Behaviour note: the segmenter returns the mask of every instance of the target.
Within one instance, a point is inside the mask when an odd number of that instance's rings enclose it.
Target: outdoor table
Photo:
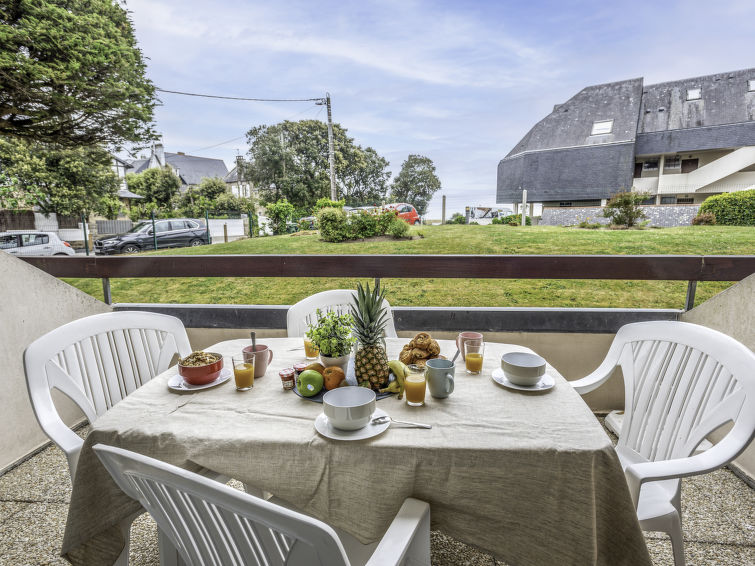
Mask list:
[[[533,393],[504,389],[490,378],[504,352],[530,350],[515,345],[487,343],[482,375],[467,375],[460,356],[456,363],[455,391],[446,399],[434,399],[427,392],[425,407],[410,407],[393,397],[379,400],[377,406],[397,419],[430,423],[432,430],[392,426],[378,436],[362,441],[336,441],[319,436],[313,424],[323,407],[282,388],[278,370],[304,360],[302,338],[263,339],[275,355],[264,377],[256,379],[252,391],[236,392],[233,382],[191,393],[175,393],[167,388],[167,379],[178,371],[174,367],[154,378],[95,421],[80,453],[62,551],[75,564],[110,564],[125,544],[117,524],[141,508],[119,490],[91,449],[97,442],[126,448],[191,470],[206,468],[271,493],[288,504],[354,535],[363,543],[378,541],[407,496],[430,503],[432,527],[515,565],[650,565],[650,559],[618,459],[609,439],[582,399],[552,367],[547,367],[557,384],[549,392]],[[250,342],[232,339],[206,349],[223,354],[230,368],[230,358]],[[408,339],[387,339],[388,358],[395,359]],[[449,358],[456,352],[453,341],[439,341],[442,354]]]

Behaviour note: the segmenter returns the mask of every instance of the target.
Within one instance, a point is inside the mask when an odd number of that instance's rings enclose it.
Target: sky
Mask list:
[[[663,2],[549,1],[338,1],[127,0],[137,39],[148,62],[148,76],[158,88],[206,94],[256,98],[313,98],[331,94],[333,117],[361,147],[371,146],[391,163],[389,169],[396,176],[409,153],[431,157],[443,186],[430,203],[428,217],[440,218],[442,194],[447,196],[447,216],[468,206],[495,205],[497,164],[538,120],[586,86],[640,77],[650,84],[755,66],[753,22],[755,18],[755,4],[752,0],[707,2],[692,0]],[[325,108],[310,102],[286,103],[226,101],[158,93],[162,104],[155,111],[157,130],[163,135],[164,150],[223,159],[230,170],[237,154],[247,152],[245,133],[253,126],[287,120],[326,119]]]

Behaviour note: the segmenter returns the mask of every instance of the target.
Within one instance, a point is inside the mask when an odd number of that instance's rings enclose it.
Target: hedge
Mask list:
[[[700,207],[699,214],[714,214],[716,224],[721,225],[755,226],[755,189],[741,191],[711,196],[704,201]]]

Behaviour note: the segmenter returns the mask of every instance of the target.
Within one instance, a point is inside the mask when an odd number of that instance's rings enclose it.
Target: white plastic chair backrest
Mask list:
[[[33,410],[42,429],[67,455],[72,479],[75,474],[76,462],[83,441],[64,424],[57,412],[51,396],[51,390],[56,388],[77,404],[91,422],[143,384],[167,369],[175,354],[182,358],[192,352],[185,328],[180,320],[171,316],[147,312],[125,311],[93,315],[68,323],[40,337],[27,347],[24,354],[24,363],[28,390]]]
[[[353,290],[328,290],[310,296],[291,306],[287,313],[287,336],[292,337],[304,336],[308,328],[307,317],[313,322],[317,321],[315,314],[317,309],[324,312],[329,309],[341,310],[346,313],[350,312],[349,306],[353,304],[353,298],[357,291]],[[385,337],[390,338],[397,337],[394,320],[389,302],[384,299],[383,306],[387,309],[389,314],[385,329]]]
[[[255,497],[189,471],[133,452],[97,443],[93,448],[119,487],[129,496],[139,501],[154,519],[161,531],[169,537],[187,564],[199,566],[244,566],[252,564],[276,566],[349,566],[348,558],[335,532],[325,523]]]
[[[731,453],[736,454],[744,450],[755,434],[755,354],[739,342],[720,332],[702,326],[681,322],[662,321],[629,324],[620,329],[611,347],[621,349],[620,361],[625,383],[625,414],[617,449],[630,449],[649,462],[689,457],[708,434],[727,422],[734,422],[732,430],[720,442],[733,442]]]

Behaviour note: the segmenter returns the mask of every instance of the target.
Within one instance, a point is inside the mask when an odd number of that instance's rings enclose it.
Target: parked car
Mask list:
[[[207,227],[194,219],[167,219],[155,221],[157,248],[166,248],[205,245],[210,243]],[[122,253],[134,253],[155,248],[152,221],[143,221],[133,226],[128,232],[118,235],[108,236],[95,240],[94,245],[95,254],[108,255]]]
[[[55,232],[30,231],[14,230],[15,231],[0,232],[0,249],[12,255],[25,256],[50,256],[54,255],[61,256],[75,255],[75,252],[69,243],[61,240]]]
[[[400,218],[401,218],[411,225],[419,225],[421,221],[420,217],[413,205],[405,203],[392,203],[384,206],[383,208],[395,210]]]

